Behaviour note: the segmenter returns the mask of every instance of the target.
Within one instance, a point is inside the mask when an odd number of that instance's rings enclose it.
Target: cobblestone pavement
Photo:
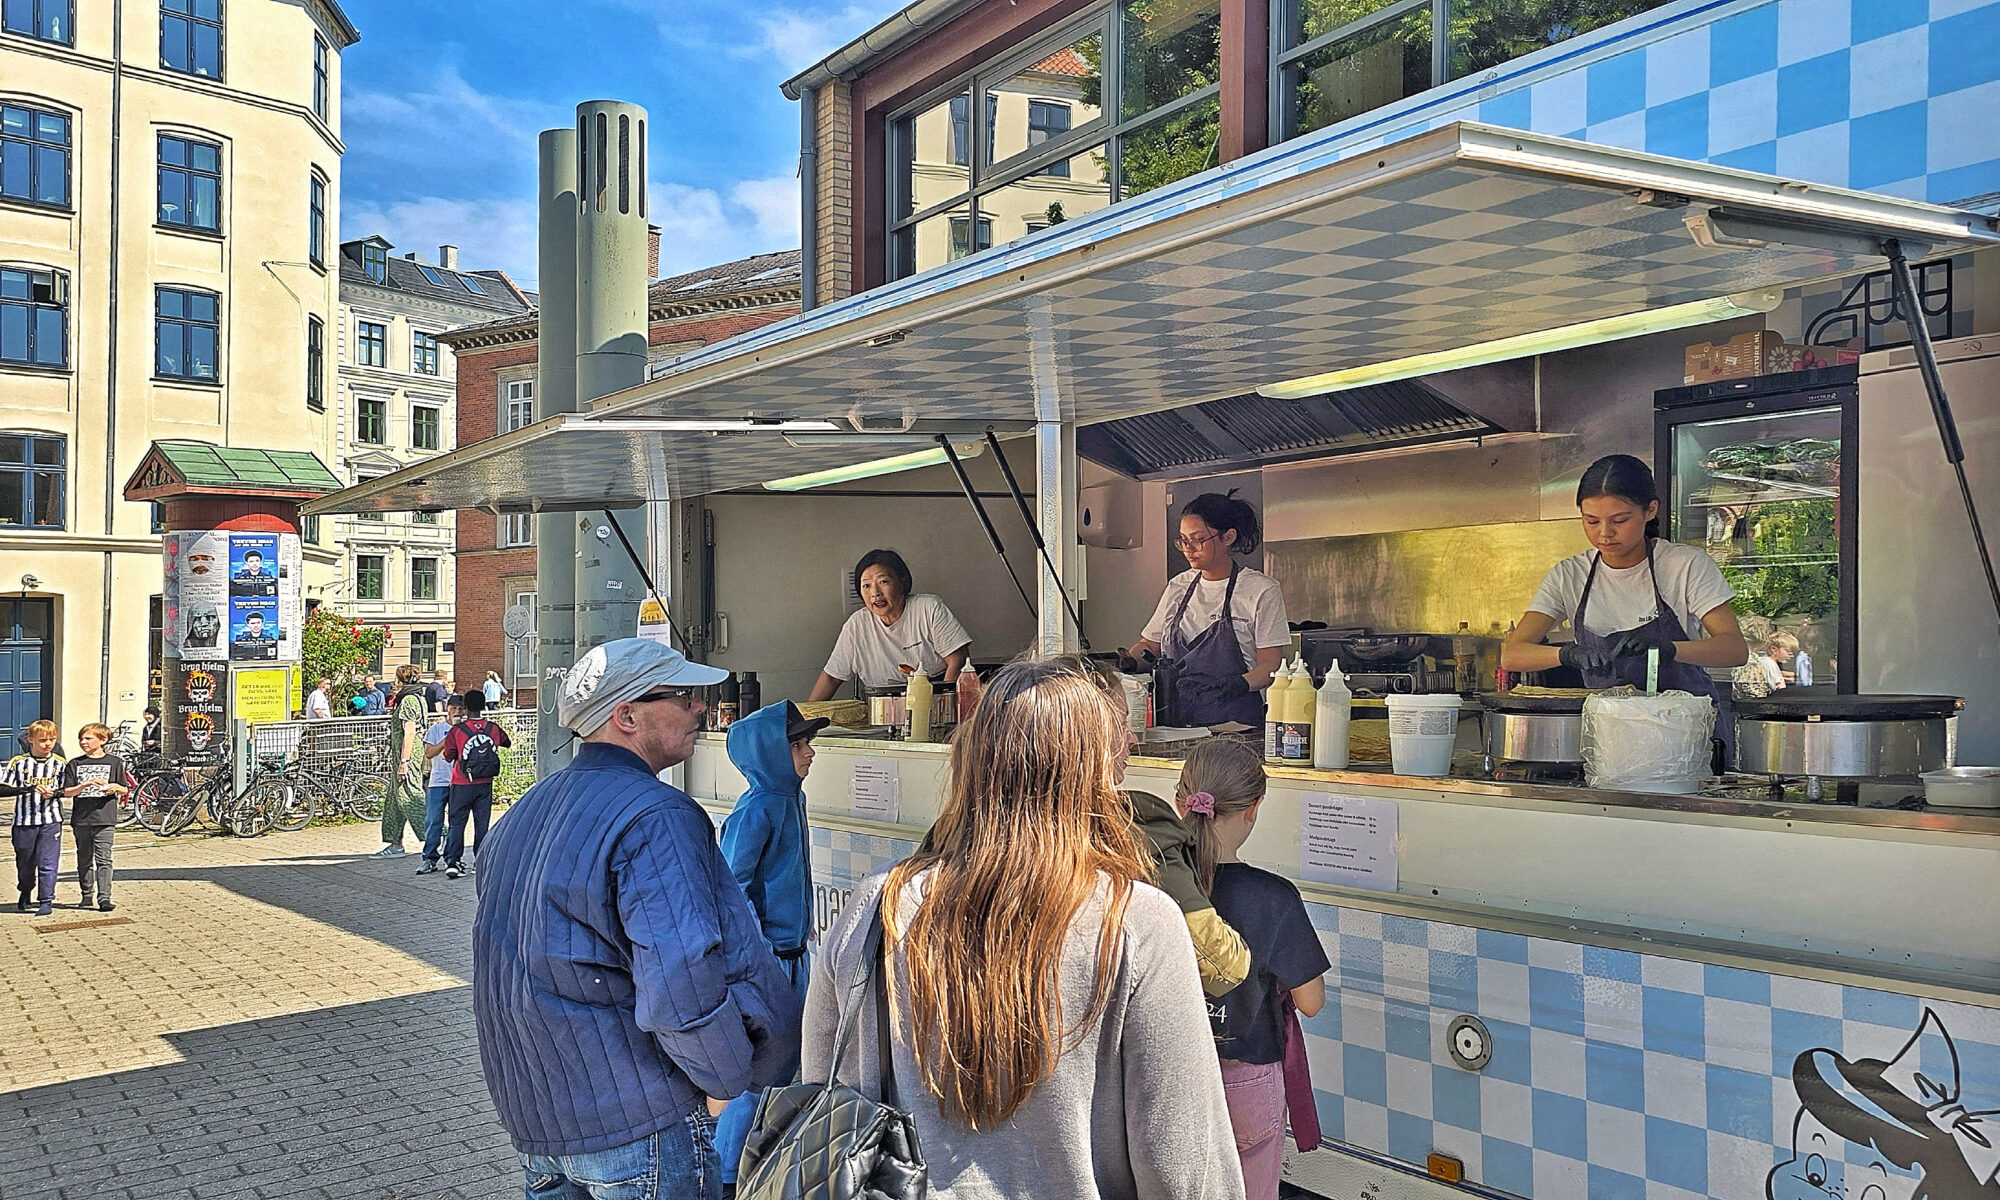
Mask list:
[[[201,836],[162,840],[120,831],[116,848],[115,914],[80,911],[68,835],[54,917],[0,912],[0,1195],[8,1200],[222,1200],[233,1197],[310,1200],[432,1200],[520,1196],[519,1175],[480,1076],[469,989],[473,880],[414,875],[417,858],[373,860],[379,842],[372,822],[243,840]]]

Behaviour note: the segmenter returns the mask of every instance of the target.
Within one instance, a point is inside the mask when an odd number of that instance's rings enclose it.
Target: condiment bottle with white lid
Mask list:
[[[1352,692],[1336,659],[1332,662],[1315,698],[1312,763],[1316,769],[1343,770],[1349,766]]]
[[[934,691],[928,676],[922,669],[911,672],[906,687],[907,740],[914,742],[928,742],[931,736]]]

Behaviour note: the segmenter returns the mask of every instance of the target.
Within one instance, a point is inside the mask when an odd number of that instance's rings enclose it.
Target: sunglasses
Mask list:
[[[690,707],[697,694],[697,690],[692,688],[668,688],[653,691],[634,699],[629,703],[640,704],[671,700],[682,704],[686,707]]]

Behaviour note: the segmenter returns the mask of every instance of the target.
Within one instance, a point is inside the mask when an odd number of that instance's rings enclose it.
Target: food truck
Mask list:
[[[1464,721],[1449,777],[1402,777],[1358,740],[1348,770],[1271,766],[1269,801],[1242,856],[1297,883],[1332,961],[1327,1008],[1304,1023],[1324,1145],[1288,1161],[1287,1178],[1318,1194],[1587,1197],[1994,1196],[2000,1158],[2000,883],[2000,812],[1926,804],[1920,783],[1847,773],[1818,749],[1676,795],[1593,788],[1580,774],[1507,761],[1485,741],[1492,645],[1550,563],[1583,547],[1572,491],[1581,467],[1612,449],[1654,457],[1673,537],[1743,555],[1743,570],[1835,566],[1817,626],[1827,707],[1739,715],[1838,735],[1886,772],[1910,722],[1941,736],[1932,765],[2000,763],[2000,623],[1966,504],[2000,499],[2000,338],[1978,335],[1862,352],[1845,362],[1689,385],[1686,352],[1794,320],[1807,293],[1881,273],[1916,308],[1928,263],[2000,265],[1994,219],[1973,212],[1460,121],[1353,154],[1308,140],[1234,163],[687,355],[651,380],[306,506],[307,513],[450,509],[589,515],[652,505],[708,517],[651,522],[648,577],[712,663],[759,673],[765,702],[805,696],[853,586],[838,571],[871,546],[923,545],[922,586],[951,598],[974,632],[973,660],[1130,643],[1171,571],[1170,514],[1197,492],[1249,482],[1267,519],[1265,569],[1282,582],[1301,645],[1351,657],[1402,640],[1372,672],[1380,690],[1456,694]],[[816,927],[831,923],[862,878],[910,853],[940,809],[951,746],[831,731],[807,784]],[[743,787],[718,734],[704,734],[680,781],[720,819]],[[1180,745],[1143,741],[1125,786],[1171,796]],[[1818,533],[1759,528],[1757,511],[1803,497],[1830,505]],[[1008,588],[963,492],[985,496],[1033,611]],[[1316,398],[1346,424],[1269,429]],[[1895,711],[1911,695],[1952,697],[1947,710]],[[994,468],[1003,455],[1021,479],[1020,511]],[[1354,727],[1383,715],[1363,687]],[[945,448],[974,467],[961,490]]]

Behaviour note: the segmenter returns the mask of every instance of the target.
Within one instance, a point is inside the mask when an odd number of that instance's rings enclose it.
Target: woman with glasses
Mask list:
[[[918,1130],[933,1198],[1098,1197],[1109,1200],[1242,1200],[1243,1186],[1193,948],[1177,904],[1149,883],[1151,855],[1116,787],[1117,761],[1126,736],[1123,710],[1074,662],[1043,660],[1010,663],[984,687],[973,717],[957,731],[945,808],[914,856],[862,883],[820,946],[805,1005],[803,1078],[826,1079],[843,1004],[856,1020],[837,1068],[840,1081],[910,1111]],[[881,956],[890,984],[887,1037],[877,1027],[869,930],[882,920]]]
[[[1283,594],[1276,580],[1235,560],[1261,545],[1261,531],[1255,510],[1232,492],[1203,494],[1187,504],[1180,519],[1178,545],[1191,568],[1170,580],[1140,640],[1130,649],[1133,656],[1162,653],[1179,663],[1178,722],[1184,726],[1211,726],[1234,721],[1261,729],[1266,716],[1263,697],[1291,642]]]

